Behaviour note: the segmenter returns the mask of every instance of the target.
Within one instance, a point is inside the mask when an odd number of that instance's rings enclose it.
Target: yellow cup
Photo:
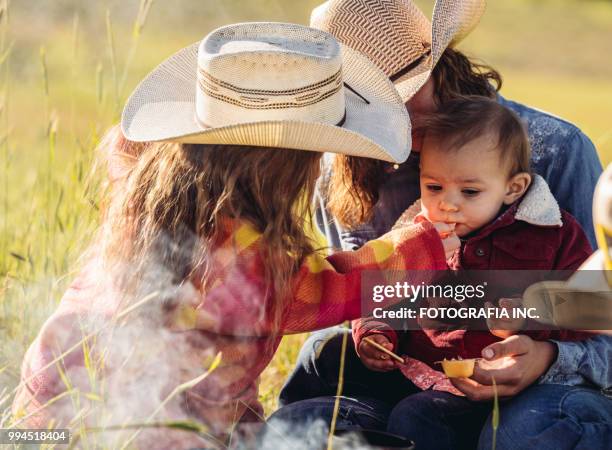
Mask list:
[[[452,378],[465,378],[469,377],[473,375],[476,359],[454,359],[450,360],[444,359],[441,363],[444,372],[447,377]]]

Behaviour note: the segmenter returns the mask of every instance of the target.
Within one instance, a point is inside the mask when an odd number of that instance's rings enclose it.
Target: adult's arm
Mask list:
[[[608,390],[612,389],[612,335],[597,335],[587,340],[576,342],[567,342],[551,341],[557,346],[557,357],[546,373],[540,378],[539,383],[550,383],[570,385],[594,385],[599,388]]]
[[[536,341],[525,335],[516,335],[490,345],[483,350],[482,355],[484,359],[477,366],[472,377],[468,379],[452,379],[451,382],[469,398],[476,401],[484,401],[492,399],[494,395],[493,378],[497,386],[498,395],[502,397],[512,397],[534,383],[550,383],[570,385],[587,385],[609,390],[612,385],[612,378],[610,363],[612,355],[612,336],[598,335],[585,341],[575,342]]]
[[[593,225],[592,210],[592,202],[595,186],[602,172],[602,166],[593,143],[589,138],[577,129],[568,136],[565,143],[565,152],[560,152],[559,157],[551,158],[550,172],[546,178],[553,194],[561,206],[573,215],[580,224],[587,236],[592,247],[597,248]]]

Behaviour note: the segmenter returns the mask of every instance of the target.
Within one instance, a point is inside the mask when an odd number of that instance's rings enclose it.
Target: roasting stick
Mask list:
[[[370,345],[385,353],[398,362],[402,364],[406,363],[405,362],[402,358],[395,353],[391,351],[372,340],[367,337],[366,337],[362,339],[367,342]]]

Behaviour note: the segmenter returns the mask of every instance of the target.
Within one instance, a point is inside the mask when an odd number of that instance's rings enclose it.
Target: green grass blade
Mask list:
[[[343,391],[344,375],[344,370],[346,355],[346,351],[348,339],[348,334],[346,331],[343,335],[340,359],[340,365],[338,379],[338,383],[336,395],[330,428],[328,438],[327,446],[327,450],[333,450],[333,440],[338,414],[339,413],[340,399]],[[348,323],[345,323],[345,327],[348,327]]]
[[[492,378],[492,383],[494,392],[494,396],[492,416],[492,450],[496,450],[496,437],[500,419],[499,404],[497,387],[496,382],[494,378]]]

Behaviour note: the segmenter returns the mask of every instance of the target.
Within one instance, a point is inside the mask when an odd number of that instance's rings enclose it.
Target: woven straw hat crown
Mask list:
[[[407,159],[410,146],[410,123],[401,99],[385,74],[362,54],[341,44],[329,33],[316,29],[293,24],[262,22],[229,25],[215,30],[200,42],[183,49],[165,61],[148,75],[135,90],[125,106],[122,118],[122,128],[127,138],[134,141],[173,141],[191,143],[259,146],[341,153],[398,162]]]
[[[429,21],[417,6],[412,1],[379,0],[375,1],[362,0],[360,1],[328,1],[314,10],[311,17],[311,26],[328,31],[342,42],[362,52],[378,65],[390,78],[427,53],[430,48],[431,38],[431,26]]]
[[[412,0],[329,0],[313,10],[311,17],[311,26],[330,32],[341,42],[367,55],[394,83],[404,101],[410,99],[427,80],[443,52],[449,46],[454,46],[470,32],[478,23],[485,9],[485,0],[437,0],[434,7],[433,18],[431,23]]]
[[[204,126],[212,127],[259,120],[297,120],[306,119],[335,125],[341,122],[345,113],[341,54],[338,42],[329,34],[303,27],[287,27],[280,33],[270,33],[274,25],[264,23],[243,27],[225,27],[213,33],[201,43],[198,54],[197,116]]]

